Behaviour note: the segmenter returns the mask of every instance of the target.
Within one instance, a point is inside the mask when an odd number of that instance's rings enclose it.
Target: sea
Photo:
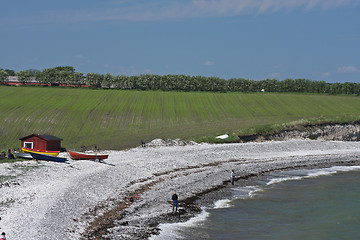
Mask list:
[[[232,198],[217,200],[211,207],[203,208],[200,214],[185,222],[160,225],[161,233],[149,239],[154,240],[183,239],[196,240],[207,239],[226,240],[259,239],[274,240],[284,239],[297,240],[312,239],[316,240],[327,239],[360,239],[360,166],[335,166],[328,168],[295,170],[280,172],[274,172],[250,186],[235,186],[231,189],[232,193]]]

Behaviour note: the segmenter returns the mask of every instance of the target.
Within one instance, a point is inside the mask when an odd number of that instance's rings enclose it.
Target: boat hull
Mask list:
[[[21,153],[15,153],[17,159],[18,158],[29,159],[33,159],[33,158],[30,153],[25,153],[19,152]]]
[[[57,157],[50,155],[34,153],[30,153],[33,158],[33,159],[38,160],[52,161],[57,162],[64,162],[68,159],[64,158]]]
[[[94,160],[96,159],[103,160],[108,158],[108,155],[91,154],[86,154],[70,151],[68,151],[68,152],[70,156],[73,160]]]
[[[54,156],[56,157],[61,152],[59,151],[52,151],[44,150],[34,149],[26,148],[22,148],[22,152],[25,153],[33,153],[42,154]]]

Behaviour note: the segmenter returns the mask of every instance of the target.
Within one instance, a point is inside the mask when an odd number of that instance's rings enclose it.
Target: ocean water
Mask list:
[[[258,182],[254,186],[236,187],[232,188],[234,198],[219,200],[211,207],[204,209],[201,214],[184,223],[166,224],[160,225],[161,234],[150,238],[153,240],[178,239],[198,240],[203,239],[231,239],[235,240],[246,239],[289,239],[293,240],[316,239],[360,239],[360,166],[337,166],[329,168],[306,170],[297,170],[273,173],[266,179]]]

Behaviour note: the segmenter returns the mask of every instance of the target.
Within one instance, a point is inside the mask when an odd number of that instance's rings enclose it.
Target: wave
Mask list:
[[[232,189],[233,195],[234,196],[230,199],[225,199],[217,200],[214,204],[213,209],[217,209],[226,208],[232,207],[232,201],[236,199],[244,199],[253,197],[256,192],[261,191],[263,189],[257,186],[245,186],[243,187],[236,187]]]
[[[221,199],[223,200],[219,200],[214,203],[214,207],[212,208],[217,209],[224,208],[228,208],[232,206],[231,204],[231,200],[229,199]]]
[[[159,227],[161,230],[159,235],[154,235],[149,238],[149,240],[162,240],[175,239],[179,239],[181,238],[180,231],[185,228],[190,227],[196,226],[198,224],[206,220],[206,219],[209,215],[209,211],[208,213],[205,208],[202,208],[202,212],[198,215],[194,217],[185,222],[171,223],[160,224]]]
[[[217,200],[211,208],[202,208],[202,212],[198,215],[192,218],[185,222],[174,223],[160,224],[159,227],[161,230],[159,235],[153,235],[148,239],[153,240],[183,239],[181,232],[186,232],[186,228],[196,227],[203,222],[210,216],[209,209],[216,209],[229,208],[233,207],[232,202],[241,199],[246,199],[251,198],[255,196],[257,192],[265,190],[265,186],[282,182],[287,181],[299,180],[309,178],[314,178],[326,175],[330,175],[335,174],[341,172],[358,171],[360,170],[360,166],[333,166],[335,167],[316,169],[302,169],[282,172],[276,173],[272,173],[266,181],[261,184],[253,186],[248,186],[234,187],[232,190],[234,196],[230,199],[225,199]]]
[[[333,166],[335,167],[317,169],[301,170],[296,170],[283,172],[278,175],[274,174],[270,180],[266,183],[266,185],[270,185],[275,184],[282,182],[287,181],[299,180],[307,178],[314,178],[322,176],[335,174],[340,172],[344,172],[360,170],[360,166]]]

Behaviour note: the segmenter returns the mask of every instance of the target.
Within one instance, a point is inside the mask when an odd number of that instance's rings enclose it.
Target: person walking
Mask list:
[[[234,170],[232,170],[231,174],[231,178],[230,178],[232,186],[233,184],[234,186],[235,176],[236,176]]]
[[[176,210],[174,211],[177,211],[178,205],[178,195],[176,193],[175,191],[173,195],[172,194],[173,208],[172,207],[173,213],[175,208]]]

